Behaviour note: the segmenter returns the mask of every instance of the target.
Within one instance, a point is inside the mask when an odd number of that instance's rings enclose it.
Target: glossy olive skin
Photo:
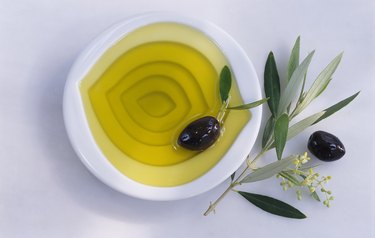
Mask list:
[[[190,123],[180,134],[178,138],[178,144],[182,147],[191,150],[198,151],[202,151],[208,148],[215,143],[220,135],[220,124],[217,119],[211,116],[205,116],[207,117],[200,118]]]
[[[313,154],[320,160],[329,162],[337,160],[343,157],[345,153],[345,148],[342,142],[335,136],[327,132],[321,131],[315,131],[310,137],[308,141],[308,148],[312,154]]]

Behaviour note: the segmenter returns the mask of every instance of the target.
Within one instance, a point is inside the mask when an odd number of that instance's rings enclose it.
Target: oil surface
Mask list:
[[[188,182],[202,175],[216,164],[233,142],[240,131],[250,118],[249,112],[244,111],[230,112],[225,123],[225,132],[214,146],[201,153],[191,151],[176,147],[177,137],[186,125],[197,118],[210,115],[216,116],[220,108],[220,100],[218,86],[219,73],[222,67],[227,64],[226,59],[216,45],[202,33],[192,28],[183,25],[172,23],[159,23],[143,27],[130,33],[105,52],[92,68],[81,82],[80,89],[86,114],[94,139],[105,156],[117,169],[128,177],[142,183],[159,186],[174,186]],[[235,81],[231,93],[231,103],[236,104],[242,103]]]

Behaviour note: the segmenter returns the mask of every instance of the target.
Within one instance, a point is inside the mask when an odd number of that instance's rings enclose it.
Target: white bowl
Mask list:
[[[176,200],[191,197],[208,191],[222,182],[241,166],[254,144],[260,128],[262,111],[261,106],[251,110],[252,118],[245,126],[230,148],[217,164],[202,176],[188,183],[172,187],[161,187],[151,186],[139,183],[127,177],[116,169],[106,158],[96,143],[90,130],[81,98],[79,87],[79,83],[104,52],[126,35],[136,29],[149,24],[161,22],[173,22],[183,24],[197,29],[205,34],[216,43],[226,57],[236,78],[243,101],[249,102],[261,99],[260,87],[257,76],[251,62],[242,48],[225,32],[210,22],[171,13],[149,13],[136,16],[125,20],[114,25],[97,37],[80,55],[72,67],[65,86],[63,105],[64,119],[67,132],[73,147],[86,167],[97,177],[107,185],[123,193],[139,198],[151,200]]]

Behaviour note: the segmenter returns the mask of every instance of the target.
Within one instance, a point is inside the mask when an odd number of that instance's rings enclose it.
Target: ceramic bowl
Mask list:
[[[69,74],[65,87],[63,103],[64,121],[69,138],[74,149],[85,166],[99,179],[111,187],[123,193],[139,198],[151,200],[176,200],[191,197],[206,192],[224,181],[241,166],[254,144],[258,134],[261,122],[262,107],[258,107],[251,110],[252,117],[244,127],[224,156],[206,173],[192,181],[178,186],[166,187],[153,186],[140,183],[133,180],[121,173],[110,163],[96,143],[89,126],[79,88],[80,82],[93,66],[107,50],[122,38],[131,32],[141,27],[154,23],[171,22],[186,25],[202,32],[209,38],[215,42],[225,56],[236,79],[243,101],[248,102],[258,100],[262,97],[257,76],[251,62],[244,51],[234,39],[224,31],[210,22],[203,20],[171,13],[162,13],[158,12],[139,15],[126,19],[114,25],[100,35],[88,45],[75,62]]]

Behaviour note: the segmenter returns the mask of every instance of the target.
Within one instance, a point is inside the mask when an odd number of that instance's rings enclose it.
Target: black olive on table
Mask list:
[[[327,132],[321,131],[315,131],[310,137],[308,141],[308,148],[312,154],[313,154],[319,159],[323,161],[327,161],[328,162],[337,160],[343,157],[345,153],[345,148],[342,142],[335,136]]]
[[[190,123],[180,134],[178,138],[178,144],[182,147],[191,150],[198,151],[202,151],[208,148],[215,143],[220,135],[220,124],[217,119],[211,116],[207,116],[198,119]]]

